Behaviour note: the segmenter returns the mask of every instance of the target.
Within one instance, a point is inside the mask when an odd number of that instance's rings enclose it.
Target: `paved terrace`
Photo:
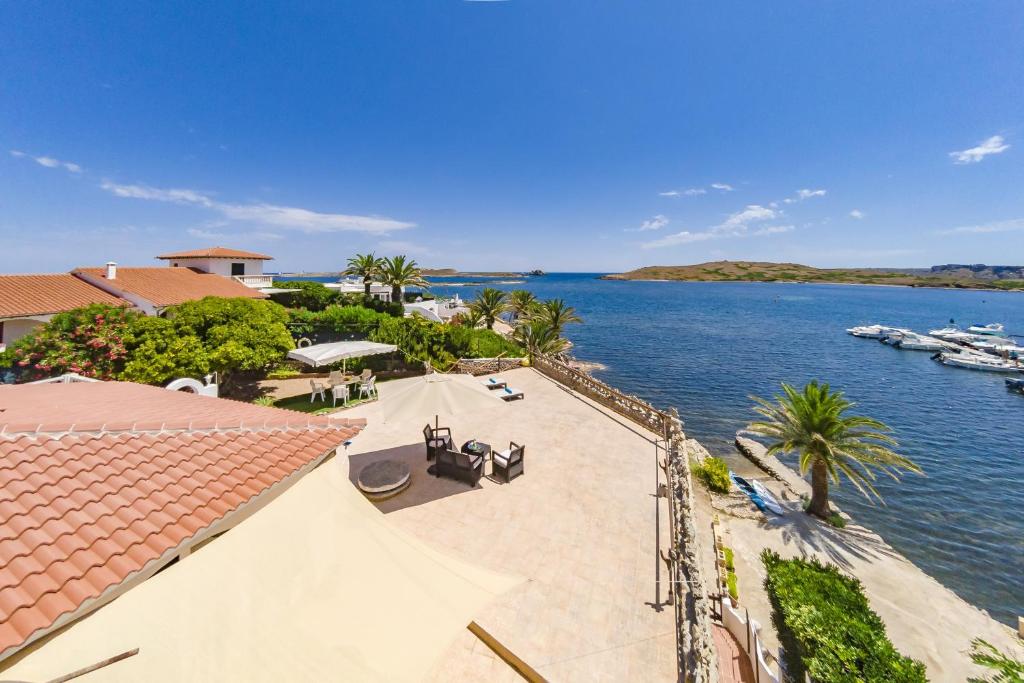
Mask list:
[[[376,506],[388,519],[440,551],[494,570],[526,577],[527,581],[498,598],[474,620],[494,637],[550,681],[676,680],[674,613],[670,605],[657,612],[651,605],[655,598],[655,436],[576,395],[532,369],[516,369],[501,376],[526,393],[526,399],[500,406],[499,411],[447,421],[458,446],[472,437],[503,449],[511,439],[526,446],[524,475],[505,485],[484,477],[477,488],[428,475],[422,429],[433,415],[405,423],[382,422],[378,417],[405,379],[380,385],[381,401],[342,412],[347,417],[369,417],[369,424],[349,450],[350,480],[366,464],[384,458],[404,460],[412,466],[412,483],[406,491]],[[469,631],[463,631],[438,660],[427,680],[521,681],[520,677]],[[661,502],[662,546],[668,548],[667,505]],[[661,597],[664,601],[668,584],[662,583]]]

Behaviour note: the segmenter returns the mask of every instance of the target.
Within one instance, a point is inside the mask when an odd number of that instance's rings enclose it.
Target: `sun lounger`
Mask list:
[[[505,401],[510,401],[518,399],[525,399],[525,394],[521,391],[505,386],[499,393],[500,398]]]
[[[490,378],[483,382],[483,383],[487,388],[492,390],[499,389],[505,389],[507,386],[507,382],[499,378]]]

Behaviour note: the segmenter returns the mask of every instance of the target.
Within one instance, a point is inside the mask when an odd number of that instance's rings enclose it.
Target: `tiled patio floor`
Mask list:
[[[406,379],[381,385],[381,402],[344,411],[347,417],[368,416],[370,423],[349,450],[350,478],[365,464],[384,457],[409,461],[413,472],[410,488],[377,507],[393,521],[436,548],[486,567],[525,577],[523,584],[495,600],[475,621],[548,680],[608,681],[675,680],[675,633],[672,607],[655,610],[655,450],[653,435],[582,400],[530,368],[502,374],[515,388],[524,390],[527,399],[448,423],[458,444],[473,437],[502,448],[512,440],[526,445],[525,475],[506,485],[484,478],[477,488],[428,475],[421,430],[432,415],[407,424],[384,423],[375,417],[388,408],[388,398]],[[428,680],[518,681],[522,679],[467,630],[440,655]],[[661,503],[662,546],[668,548],[667,507]]]

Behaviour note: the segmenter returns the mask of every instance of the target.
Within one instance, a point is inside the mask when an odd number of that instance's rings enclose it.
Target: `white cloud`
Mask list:
[[[961,165],[980,162],[987,156],[995,154],[999,154],[1010,148],[1010,145],[1006,144],[1002,136],[996,135],[988,138],[974,147],[965,150],[949,152],[949,156],[953,159],[953,163]]]
[[[27,158],[31,159],[40,165],[49,168],[63,168],[68,171],[74,173],[81,173],[82,167],[75,163],[62,161],[53,157],[43,156],[33,156],[22,151],[18,150],[10,150],[11,157],[20,158]]]
[[[794,230],[796,226],[790,225],[775,225],[771,226],[767,226],[758,229],[750,233],[753,236],[765,236],[790,232]]]
[[[661,196],[668,197],[691,196],[705,195],[708,191],[704,188],[689,188],[684,190],[672,190],[658,193]]]
[[[200,239],[215,240],[231,240],[240,239],[264,241],[274,241],[283,239],[283,236],[275,233],[267,232],[259,232],[229,233],[219,232],[203,228],[191,228],[185,231],[189,235]]]
[[[865,218],[865,213],[858,209],[854,209],[849,212],[849,216],[855,219],[859,220]]]
[[[627,232],[641,232],[656,231],[661,229],[668,225],[670,221],[666,216],[659,214],[643,222],[638,228],[628,229],[624,230]]]
[[[646,249],[659,248],[716,239],[735,238],[754,236],[765,236],[793,231],[794,225],[775,225],[767,226],[751,231],[750,225],[775,219],[781,216],[781,212],[772,208],[759,205],[748,205],[743,210],[733,213],[720,224],[704,231],[696,232],[686,230],[644,243],[640,246]]]
[[[713,189],[722,191],[727,192],[733,191],[734,189],[731,185],[724,183],[713,183],[709,186]]]
[[[203,192],[189,189],[164,189],[141,185],[126,185],[103,181],[101,188],[119,197],[193,205],[216,211],[229,220],[251,222],[310,233],[322,233],[351,231],[371,233],[388,233],[415,227],[415,223],[400,221],[385,217],[324,213],[302,208],[263,203],[245,204],[233,204],[216,201]]]
[[[944,234],[948,235],[957,234],[983,234],[1009,232],[1020,231],[1024,231],[1024,218],[982,224],[969,226],[963,226],[945,230],[939,231],[939,234]]]
[[[797,191],[797,197],[800,201],[814,197],[826,196],[827,191],[822,189],[815,190],[805,189],[801,189]]]

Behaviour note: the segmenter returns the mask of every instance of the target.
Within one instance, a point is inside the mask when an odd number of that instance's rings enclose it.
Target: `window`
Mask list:
[[[245,263],[231,263],[231,276],[241,276],[245,275]]]

